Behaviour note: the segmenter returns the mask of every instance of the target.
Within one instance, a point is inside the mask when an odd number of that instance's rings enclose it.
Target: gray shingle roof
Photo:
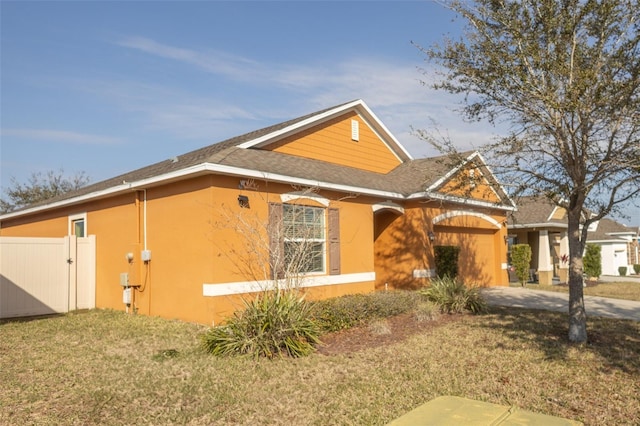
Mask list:
[[[608,218],[603,218],[598,223],[596,230],[588,233],[587,238],[588,241],[597,241],[616,240],[620,239],[620,234],[637,235],[637,230],[628,227]]]
[[[520,197],[514,200],[519,210],[510,213],[508,220],[508,225],[523,225],[549,223],[550,224],[566,224],[566,220],[548,219],[556,206],[551,201],[544,197]]]
[[[513,212],[509,215],[508,222],[508,226],[532,226],[535,224],[566,225],[567,221],[566,217],[562,219],[548,219],[556,206],[545,197],[521,197],[516,200],[518,211]],[[610,234],[623,233],[637,235],[638,230],[633,228],[628,227],[608,218],[604,218],[599,220],[595,231],[589,231],[587,235],[587,241],[595,241],[620,240],[619,236]]]
[[[352,101],[241,135],[163,161],[92,184],[39,204],[27,207],[32,208],[104,191],[129,183],[155,178],[203,164],[215,164],[260,172],[327,183],[388,192],[405,195],[421,192],[441,178],[455,167],[447,156],[411,160],[407,160],[387,174],[376,173],[317,160],[304,158],[262,149],[256,147],[242,148],[242,144],[273,133],[327,112],[348,105]],[[506,200],[504,205],[511,206]],[[471,153],[466,153],[465,158]]]

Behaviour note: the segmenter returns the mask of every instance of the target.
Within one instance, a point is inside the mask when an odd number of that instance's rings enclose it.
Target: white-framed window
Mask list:
[[[326,208],[289,204],[283,204],[283,211],[284,262],[286,270],[295,273],[320,273],[325,272],[326,258]]]
[[[73,215],[69,216],[68,223],[68,235],[74,235],[77,237],[85,237],[87,234],[87,225],[86,212],[81,214]]]

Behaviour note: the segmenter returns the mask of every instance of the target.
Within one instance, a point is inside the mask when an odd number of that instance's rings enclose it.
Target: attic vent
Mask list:
[[[359,141],[359,122],[356,120],[351,120],[351,139],[356,142]]]

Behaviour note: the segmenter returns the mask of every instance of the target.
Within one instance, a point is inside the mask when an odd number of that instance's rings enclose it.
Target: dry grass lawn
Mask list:
[[[514,405],[526,410],[579,420],[588,425],[639,425],[640,417],[640,322],[589,318],[590,343],[579,347],[566,343],[566,316],[557,313],[495,308],[488,315],[447,317],[393,342],[394,327],[365,327],[339,336],[343,350],[333,355],[318,353],[303,359],[279,359],[213,358],[198,348],[198,336],[205,330],[197,325],[101,310],[33,320],[0,323],[0,425],[54,424],[67,425],[125,424],[256,425],[381,425],[440,395],[455,395],[499,404]],[[367,335],[371,344],[349,347],[349,340]],[[415,317],[405,316],[404,330],[417,324]],[[379,328],[386,330],[377,344],[376,334]]]

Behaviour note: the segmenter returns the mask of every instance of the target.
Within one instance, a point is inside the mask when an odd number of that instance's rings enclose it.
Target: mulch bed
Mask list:
[[[405,340],[411,336],[420,333],[424,333],[435,328],[454,321],[459,321],[463,316],[462,314],[448,315],[442,315],[437,319],[419,321],[414,314],[407,313],[385,319],[391,332],[382,334],[374,332],[366,325],[356,327],[327,334],[321,338],[322,344],[319,345],[316,352],[322,355],[330,356],[355,352],[375,347],[397,343]]]

